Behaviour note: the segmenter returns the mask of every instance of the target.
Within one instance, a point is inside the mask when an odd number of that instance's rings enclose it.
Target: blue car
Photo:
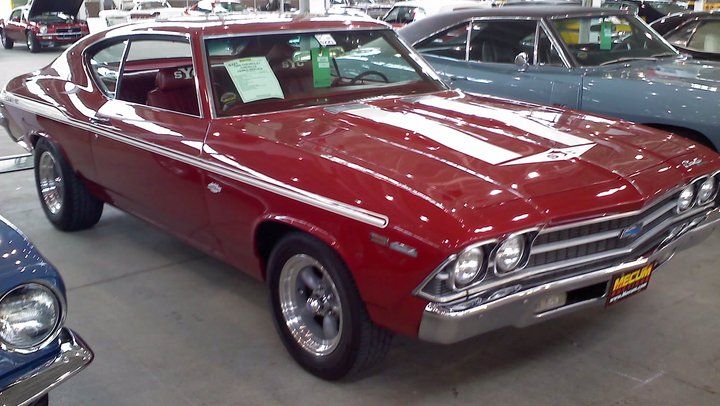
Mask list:
[[[412,24],[399,31],[401,36],[423,54],[427,61],[453,86],[472,93],[478,93],[591,112],[595,114],[616,117],[674,132],[720,151],[720,63],[694,60],[679,53],[659,35],[633,14],[625,10],[572,7],[517,6],[480,10],[470,10],[429,17]]]
[[[77,334],[63,326],[66,313],[66,295],[63,281],[55,268],[47,262],[22,233],[0,216],[0,405],[46,405],[48,401],[47,392],[85,368],[93,359],[93,352]]]

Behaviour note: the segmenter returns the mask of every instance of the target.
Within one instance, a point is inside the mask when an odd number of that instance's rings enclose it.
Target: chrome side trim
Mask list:
[[[238,165],[233,167],[213,162],[133,138],[88,124],[68,117],[56,107],[25,98],[8,92],[1,92],[0,101],[26,111],[82,129],[86,131],[101,135],[113,140],[178,161],[215,174],[233,180],[273,193],[355,220],[380,228],[385,228],[389,223],[389,218],[384,215],[351,205],[288,185],[270,177],[261,174],[247,167]]]
[[[91,349],[82,339],[71,330],[63,328],[58,340],[59,348],[57,355],[32,371],[18,379],[0,392],[0,405],[27,405],[37,400],[56,387],[85,368],[93,360],[94,355]]]

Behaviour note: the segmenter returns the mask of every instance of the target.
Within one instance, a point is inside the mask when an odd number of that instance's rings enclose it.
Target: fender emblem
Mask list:
[[[218,183],[213,182],[209,184],[208,183],[207,187],[210,192],[214,194],[221,193],[219,192],[223,189],[222,188]]]
[[[699,158],[695,158],[691,160],[686,160],[682,161],[682,165],[687,169],[689,169],[693,167],[694,166],[699,166],[704,164],[703,160]]]

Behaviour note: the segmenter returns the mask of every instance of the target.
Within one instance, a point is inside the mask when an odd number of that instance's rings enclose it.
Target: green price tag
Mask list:
[[[601,24],[600,31],[600,50],[611,50],[612,46],[612,36],[613,24],[609,21],[603,20]]]
[[[313,71],[314,88],[326,88],[331,86],[332,82],[330,62],[330,51],[324,48],[318,49],[311,49],[311,55]]]

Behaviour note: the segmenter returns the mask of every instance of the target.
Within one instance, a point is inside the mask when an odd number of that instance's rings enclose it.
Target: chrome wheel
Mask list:
[[[294,339],[302,348],[316,356],[322,356],[332,353],[337,347],[341,337],[342,327],[342,308],[339,296],[334,282],[327,271],[319,261],[305,254],[299,254],[290,258],[284,265],[281,271],[279,281],[279,297],[282,314],[289,331]]]
[[[26,37],[26,44],[28,49],[31,50],[33,49],[33,45],[31,37],[32,36],[28,34]]]
[[[40,159],[38,169],[40,188],[41,194],[45,205],[52,215],[58,214],[62,208],[64,195],[63,180],[60,170],[56,161],[50,152],[42,152]]]

